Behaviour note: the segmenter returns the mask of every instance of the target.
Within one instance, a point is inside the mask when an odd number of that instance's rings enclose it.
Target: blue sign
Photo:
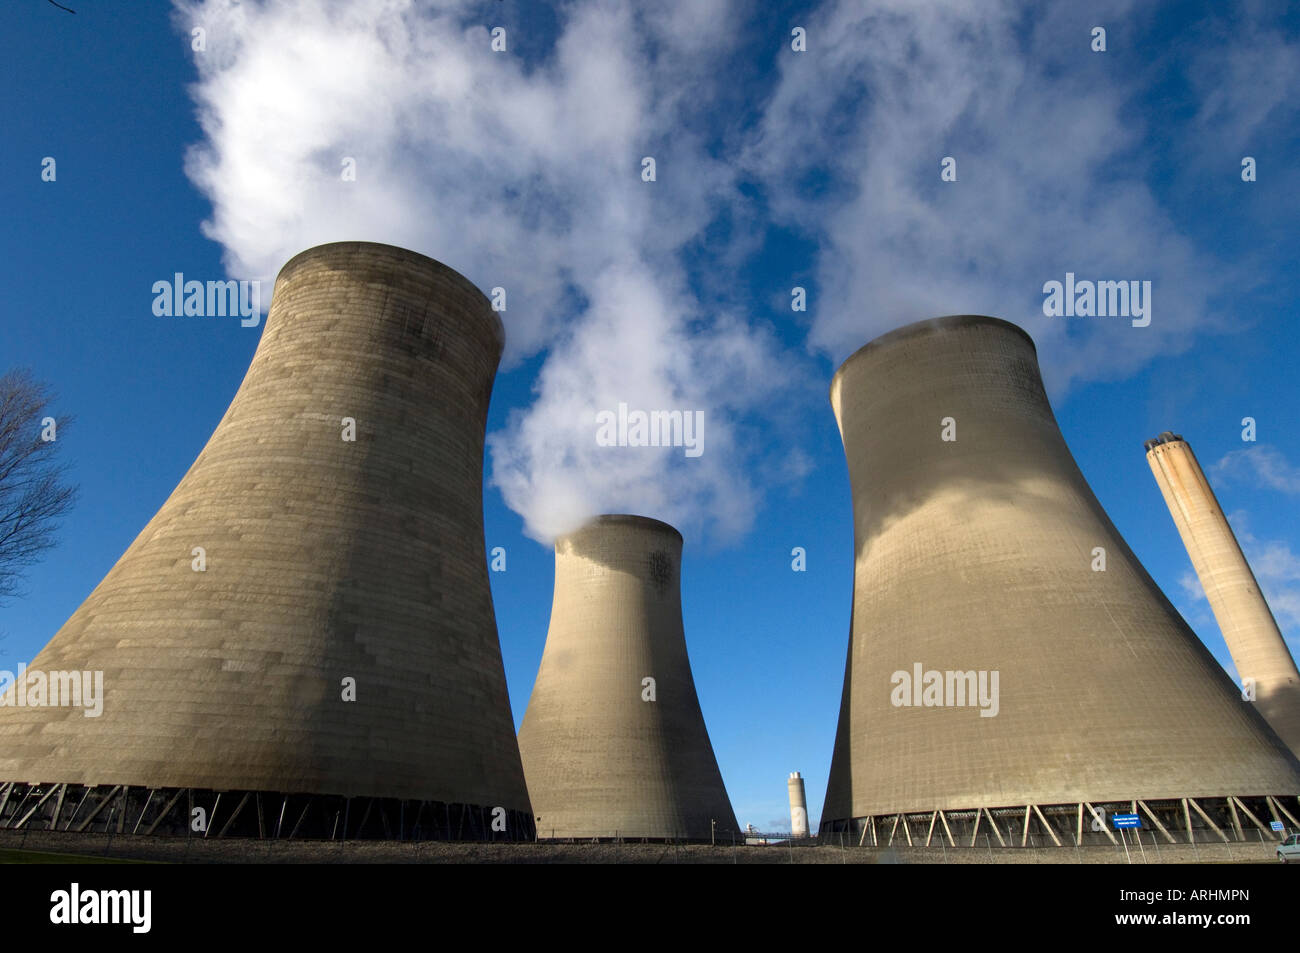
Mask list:
[[[1115,829],[1138,828],[1142,827],[1139,815],[1135,814],[1116,814],[1112,815],[1112,821]]]
[[[1275,832],[1281,832],[1285,830],[1283,823],[1279,821],[1272,821],[1270,824],[1271,830]]]

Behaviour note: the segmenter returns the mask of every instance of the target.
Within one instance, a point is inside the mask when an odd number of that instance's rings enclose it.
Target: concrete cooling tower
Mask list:
[[[996,318],[962,315],[920,322],[881,336],[852,355],[837,371],[830,388],[851,478],[856,554],[850,639],[840,717],[821,830],[853,832],[859,843],[1042,845],[1114,840],[1113,813],[1138,813],[1145,828],[1167,839],[1272,838],[1270,820],[1299,827],[1300,764],[1235,686],[1157,587],[1107,517],[1070,454],[1043,389],[1034,344],[1022,329]]]
[[[737,826],[707,732],[693,681],[684,637],[679,582],[682,536],[669,525],[640,516],[605,515],[557,541],[554,598],[550,625],[539,672],[519,735],[519,744],[539,838],[633,838],[703,840],[736,832]]]
[[[1167,431],[1145,444],[1149,463],[1192,562],[1247,694],[1253,694],[1259,711],[1293,752],[1300,756],[1300,673],[1224,514],[1190,446],[1182,438]]]
[[[84,707],[44,707],[20,703],[17,684],[0,709],[0,790],[0,823],[9,827],[255,836],[532,838],[533,827],[511,715],[488,581],[482,521],[481,477],[486,415],[505,332],[485,297],[467,280],[438,262],[398,248],[353,241],[311,248],[288,261],[278,276],[263,335],[243,382],[208,443],[169,498],[95,590],[33,661],[30,672],[102,672],[102,715],[88,718]]]

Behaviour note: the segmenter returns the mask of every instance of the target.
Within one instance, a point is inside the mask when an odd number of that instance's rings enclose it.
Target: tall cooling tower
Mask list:
[[[848,462],[853,500],[856,556],[850,641],[840,717],[821,829],[859,831],[864,842],[980,840],[1069,844],[1073,838],[1112,837],[1106,813],[1138,811],[1166,837],[1241,834],[1241,823],[1266,831],[1269,819],[1299,815],[1300,764],[1235,687],[1144,570],[1094,497],[1063,440],[1042,384],[1034,345],[1024,330],[995,318],[965,315],[920,322],[881,336],[851,356],[836,373],[830,391]]]
[[[428,837],[531,837],[531,817],[503,671],[485,560],[481,492],[485,420],[505,332],[486,299],[471,283],[441,263],[399,248],[351,241],[308,249],[285,264],[278,277],[263,336],[242,384],[215,432],[173,493],[95,590],[32,663],[31,669],[103,671],[103,715],[86,718],[81,707],[13,707],[0,707],[0,782],[0,823],[77,830],[113,823],[118,830],[189,832],[192,808],[206,814],[209,834]]]
[[[605,515],[557,541],[554,598],[550,626],[539,672],[518,738],[539,838],[638,838],[708,840],[716,832],[730,834],[738,829],[701,713],[686,650],[679,588],[682,536],[669,525],[641,516]]]
[[[1252,683],[1259,711],[1289,747],[1300,756],[1300,674],[1254,576],[1189,444],[1177,435],[1167,432],[1146,443],[1147,459],[1194,566],[1243,684]]]

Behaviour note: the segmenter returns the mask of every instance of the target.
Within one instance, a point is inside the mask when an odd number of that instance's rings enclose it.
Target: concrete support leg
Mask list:
[[[1271,806],[1277,811],[1279,811],[1290,820],[1293,827],[1300,828],[1300,821],[1285,808],[1279,799],[1270,796],[1268,800]]]
[[[1005,847],[1006,843],[989,809],[985,808],[984,811],[988,819],[990,825],[998,839],[1000,846]]]
[[[170,813],[175,806],[177,802],[189,789],[178,789],[171,799],[166,803],[161,811],[145,831],[145,836],[151,835],[157,827]],[[190,821],[190,816],[186,816],[185,823],[188,825]]]
[[[1137,803],[1141,809],[1170,844],[1175,844],[1177,839],[1168,831],[1144,801],[1139,800]]]
[[[1239,798],[1233,796],[1230,800],[1255,824],[1258,829],[1271,835],[1274,833],[1253,814]],[[1278,840],[1282,839],[1279,834]]]
[[[1234,799],[1229,796],[1228,804],[1230,819],[1233,830],[1238,841],[1244,840],[1244,836]]]
[[[58,791],[62,790],[64,786],[60,785],[56,787],[52,787],[12,826],[15,829],[23,827],[26,823],[40,808],[46,801]]]
[[[1088,802],[1084,802],[1084,806],[1087,808],[1089,815],[1098,821],[1102,831],[1106,834],[1113,845],[1118,846],[1119,844],[1113,832],[1107,826],[1104,812],[1099,811]]]
[[[1226,843],[1230,841],[1227,835],[1220,829],[1197,803],[1195,799],[1189,798],[1186,801],[1210,827]]]
[[[955,842],[943,811],[939,811],[938,813],[940,821],[942,824],[950,846],[955,846]]]
[[[84,832],[97,815],[109,804],[121,789],[121,786],[115,786],[98,804],[81,824],[75,829],[77,833]]]
[[[1033,805],[1033,810],[1057,847],[1061,847],[1062,843],[1054,830],[1048,823],[1045,817],[1037,805]]]
[[[61,814],[62,808],[65,798],[67,785],[63,784],[59,786],[58,797],[51,817],[46,829],[49,830],[55,830],[59,818]]]

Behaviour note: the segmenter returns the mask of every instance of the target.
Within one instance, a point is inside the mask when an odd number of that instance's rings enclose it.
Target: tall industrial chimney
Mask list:
[[[604,515],[557,541],[553,608],[541,665],[518,738],[539,838],[637,838],[704,840],[738,830],[700,709],[686,649],[679,589],[682,537],[672,526],[639,515]]]
[[[1240,676],[1246,693],[1253,693],[1260,712],[1290,749],[1300,756],[1300,673],[1224,514],[1189,444],[1180,437],[1167,431],[1145,444],[1147,460],[1183,541]]]
[[[1105,806],[1159,820],[1165,838],[1176,828],[1255,826],[1296,807],[1300,764],[1237,689],[1141,566],[1094,496],[1065,444],[1043,387],[1033,342],[1021,328],[993,317],[959,315],[915,323],[877,338],[850,357],[833,378],[830,397],[844,443],[852,490],[856,556],[851,629],[840,718],[822,821],[823,830],[860,830],[867,844],[888,837],[957,840],[1014,831],[1016,840],[1068,844],[1086,834],[1110,838]]]
[[[430,258],[385,245],[351,242],[314,247],[289,260],[278,276],[264,332],[247,374],[212,436],[177,488],[94,591],[32,663],[33,670],[102,670],[105,695],[100,718],[73,707],[0,707],[0,783],[0,816],[17,826],[14,806],[63,787],[28,824],[129,824],[128,830],[186,832],[195,805],[210,819],[209,833],[335,836],[531,837],[531,814],[514,732],[487,574],[482,519],[481,478],[486,414],[505,332],[486,298],[465,278]]]
[[[794,772],[789,775],[788,782],[788,790],[790,806],[792,831],[792,837],[799,838],[805,838],[809,836],[809,826],[805,790],[803,778],[799,772]]]

